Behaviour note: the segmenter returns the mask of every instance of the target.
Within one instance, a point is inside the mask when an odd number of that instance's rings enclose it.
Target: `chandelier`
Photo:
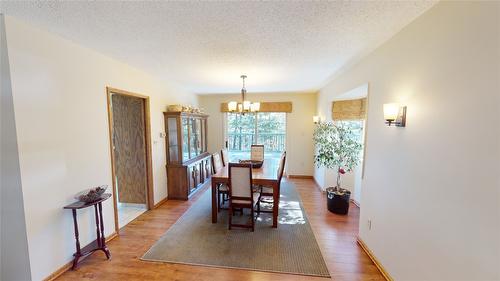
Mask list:
[[[243,79],[242,86],[243,84],[241,91],[241,102],[234,101],[230,101],[228,104],[228,108],[229,112],[236,112],[240,113],[257,112],[260,110],[260,103],[258,102],[253,102],[253,103],[247,100],[245,100],[245,96],[247,92],[245,86],[245,79],[248,77],[245,75],[241,75],[242,81]]]

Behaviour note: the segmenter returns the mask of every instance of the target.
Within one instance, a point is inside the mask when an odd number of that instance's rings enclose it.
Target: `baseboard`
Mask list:
[[[56,279],[60,276],[67,271],[71,269],[73,262],[72,260],[61,267],[44,279],[42,280],[47,281],[52,281]],[[119,235],[115,232],[114,232],[106,238],[106,243],[107,243],[117,237]]]
[[[350,201],[354,204],[359,208],[360,208],[360,204],[357,200],[353,199],[350,199]]]
[[[288,175],[288,178],[301,179],[313,179],[313,176],[307,175]]]
[[[161,200],[156,204],[153,206],[153,209],[155,209],[162,205],[164,203],[168,200],[168,197],[165,197],[165,198]]]
[[[109,235],[106,239],[106,243],[107,243],[109,242],[117,237],[118,237],[118,233],[114,232],[113,233]]]
[[[70,261],[60,268],[54,272],[44,279],[42,280],[46,281],[50,281],[54,280],[70,269],[72,266],[73,261]]]
[[[323,190],[317,181],[315,177],[313,177],[314,182],[316,186],[318,189],[319,190],[323,193],[325,193],[325,190]]]
[[[358,236],[357,238],[357,242],[361,247],[363,250],[369,257],[378,269],[383,276],[387,281],[394,281],[394,280],[385,269],[382,265],[373,254],[366,244],[364,243],[362,239]]]

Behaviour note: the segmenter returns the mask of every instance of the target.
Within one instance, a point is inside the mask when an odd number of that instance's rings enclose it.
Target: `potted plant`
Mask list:
[[[363,146],[358,142],[353,130],[348,127],[341,124],[337,125],[332,122],[319,122],[316,127],[313,136],[313,140],[316,146],[316,153],[314,156],[314,162],[319,167],[324,167],[328,169],[334,169],[337,173],[336,187],[329,187],[326,189],[327,195],[327,206],[330,211],[340,214],[347,214],[349,206],[350,195],[350,191],[341,187],[342,175],[353,170],[360,163],[360,152]]]

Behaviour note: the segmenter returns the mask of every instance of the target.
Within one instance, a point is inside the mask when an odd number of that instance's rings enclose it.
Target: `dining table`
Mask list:
[[[278,212],[280,193],[278,179],[279,158],[265,158],[261,167],[252,169],[252,184],[270,187],[273,189],[273,210],[272,214],[273,218],[273,228],[277,228],[278,222]],[[226,165],[214,174],[213,174],[211,179],[212,219],[212,223],[217,223],[218,211],[218,202],[217,186],[222,183],[227,184],[229,183],[228,172],[228,165]]]

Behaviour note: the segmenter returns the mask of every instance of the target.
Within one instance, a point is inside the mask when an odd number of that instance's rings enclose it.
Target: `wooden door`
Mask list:
[[[113,139],[115,163],[115,168],[116,184],[118,192],[118,202],[125,203],[132,203],[147,204],[147,190],[146,142],[145,109],[145,100],[141,98],[117,94],[112,94],[113,130]]]

